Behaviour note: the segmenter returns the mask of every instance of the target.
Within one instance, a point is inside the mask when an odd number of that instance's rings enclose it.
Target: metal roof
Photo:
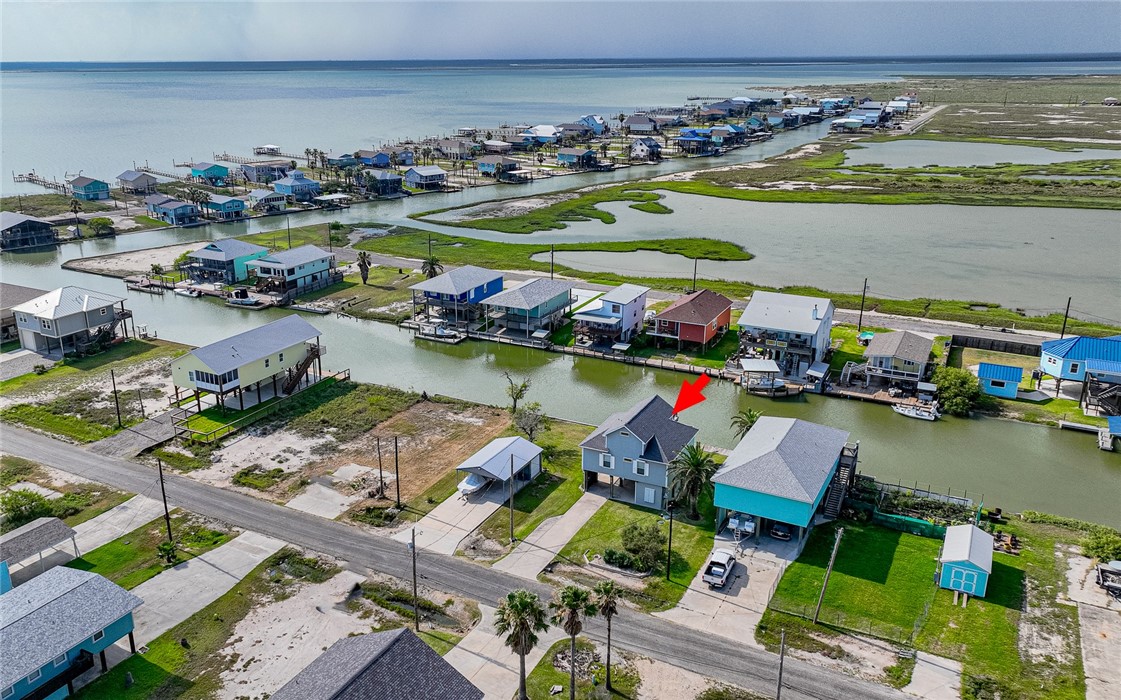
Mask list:
[[[633,302],[651,290],[647,287],[631,284],[623,284],[607,292],[599,298],[600,302],[623,304],[628,304]]]
[[[846,431],[798,419],[763,416],[752,427],[733,450],[711,481],[716,483],[800,502],[812,504],[832,475],[840,454],[850,435]]]
[[[1110,434],[1114,436],[1121,436],[1121,416],[1107,416],[1107,424]]]
[[[1098,374],[1121,375],[1121,361],[1116,361],[1093,359],[1087,359],[1085,366],[1087,372]]]
[[[84,187],[95,183],[108,184],[97,179],[86,176],[77,176],[67,183],[74,187]]]
[[[46,290],[42,290],[28,287],[0,282],[0,307],[6,310],[30,300],[46,294]]]
[[[126,170],[117,176],[118,181],[133,182],[142,179],[147,179],[149,178],[155,182],[155,177],[148,174],[132,170]]]
[[[368,174],[368,176],[372,175],[376,180],[403,180],[402,176],[392,172],[383,170],[378,170],[368,169],[363,171]]]
[[[414,290],[443,294],[460,295],[495,280],[502,281],[503,273],[471,265],[465,265],[445,272],[442,274],[410,286]]]
[[[214,168],[218,168],[222,170],[229,170],[224,166],[213,163],[207,162],[200,162],[193,164],[192,169],[195,170],[205,171]]]
[[[302,171],[296,170],[291,170],[285,177],[274,181],[272,184],[275,188],[276,185],[284,185],[286,186],[299,184],[302,185],[314,184],[319,185],[318,181],[308,178]]]
[[[520,436],[515,436],[493,440],[457,466],[457,471],[466,471],[500,481],[505,481],[511,477],[513,459],[513,471],[517,471],[543,453],[542,448]]]
[[[774,360],[766,359],[749,359],[745,358],[739,360],[741,367],[745,373],[778,373],[781,371],[778,365]]]
[[[869,342],[863,353],[863,357],[868,358],[879,356],[898,358],[915,362],[920,364],[929,362],[933,344],[932,340],[908,331],[895,331],[884,333],[876,333]]]
[[[1049,355],[1077,361],[1093,359],[1116,361],[1121,361],[1121,337],[1098,338],[1081,336],[1074,336],[1064,339],[1044,341],[1041,345],[1042,352]]]
[[[249,194],[250,199],[257,200],[259,201],[278,197],[285,198],[285,195],[271,190],[261,189],[252,189]]]
[[[764,291],[755,291],[738,322],[739,327],[751,327],[780,330],[811,335],[817,333],[829,311],[833,308],[832,300]],[[817,310],[817,319],[813,318],[815,306]]]
[[[485,695],[438,654],[408,629],[397,629],[388,631],[342,638],[271,696],[272,700],[364,700],[375,697],[379,700],[481,700]]]
[[[535,278],[524,282],[512,288],[485,299],[482,303],[491,306],[501,306],[514,309],[529,310],[537,307],[563,294],[569,294],[571,289],[575,287],[575,283],[564,280],[553,280],[541,278]]]
[[[0,536],[0,561],[12,563],[16,563],[30,556],[38,553],[75,536],[76,532],[57,517],[42,517]]]
[[[30,301],[13,307],[13,311],[30,314],[39,318],[54,319],[114,305],[123,302],[123,298],[74,286],[67,286],[56,289]]]
[[[695,325],[708,325],[732,306],[731,300],[719,294],[706,289],[702,289],[682,297],[656,315],[655,319]]]
[[[558,155],[571,155],[580,156],[595,155],[595,151],[591,149],[579,148],[560,148],[557,152]]]
[[[1022,380],[1023,374],[1023,368],[1019,367],[983,362],[978,366],[978,378],[983,379],[1011,382],[1017,384]]]
[[[55,567],[0,596],[0,657],[4,662],[0,667],[0,687],[7,688],[133,611],[143,603],[141,599],[99,575],[66,567]]]
[[[947,526],[940,562],[945,563],[967,561],[978,566],[987,573],[992,573],[993,549],[993,536],[971,524]]]
[[[298,344],[318,337],[321,333],[298,315],[293,314],[264,325],[193,350],[187,355],[193,355],[215,374],[221,374],[272,355]]]
[[[0,214],[0,230],[5,231],[25,222],[30,221],[48,225],[52,225],[51,223],[42,219],[20,213],[2,211]]]
[[[216,204],[224,204],[228,203],[232,201],[244,201],[234,197],[217,194],[209,194],[209,202]]]
[[[427,166],[415,166],[410,168],[409,170],[423,176],[438,175],[446,175],[446,171],[438,166],[432,165]]]
[[[645,446],[642,458],[665,463],[671,462],[683,448],[691,442],[699,430],[673,419],[672,406],[661,397],[656,395],[635,405],[629,411],[612,414],[580,444],[581,447],[603,452],[607,451],[606,436],[624,428],[634,434]]]
[[[516,165],[518,161],[507,157],[496,155],[492,155],[488,156],[485,156],[477,160],[478,163],[482,163],[498,165]]]
[[[249,264],[255,265],[262,264],[267,265],[269,264],[290,267],[316,262],[325,258],[333,257],[333,253],[321,249],[314,245],[309,244],[286,250],[273,253],[265,257],[249,262]]]
[[[256,254],[268,250],[265,247],[242,241],[235,238],[229,238],[211,242],[202,248],[188,254],[189,258],[225,261],[230,261],[240,257]]]

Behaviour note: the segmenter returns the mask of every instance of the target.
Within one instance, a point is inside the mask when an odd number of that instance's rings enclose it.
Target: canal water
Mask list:
[[[917,140],[901,140],[897,141],[862,144],[861,148],[850,149],[846,151],[845,165],[866,165],[877,164],[892,168],[917,168],[929,166],[963,167],[976,166],[989,166],[1001,163],[1018,164],[1051,164],[1083,160],[1121,159],[1121,150],[1098,148],[1085,148],[1068,151],[1057,151],[1039,147],[975,142],[956,142]]]

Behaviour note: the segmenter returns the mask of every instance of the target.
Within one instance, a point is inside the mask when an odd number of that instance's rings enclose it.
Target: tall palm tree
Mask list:
[[[606,676],[605,683],[607,691],[611,692],[611,627],[612,619],[618,612],[619,589],[613,581],[608,579],[597,584],[594,589],[596,606],[598,614],[605,619],[607,626]]]
[[[520,663],[519,678],[519,700],[527,700],[525,657],[535,648],[538,642],[537,634],[548,629],[547,611],[536,594],[523,590],[516,590],[509,593],[496,609],[494,624],[497,633],[506,635],[504,644],[518,655]]]
[[[371,265],[371,261],[370,254],[366,251],[359,251],[356,262],[359,269],[363,285],[367,285],[369,272]]]
[[[70,200],[69,206],[69,210],[74,216],[74,220],[76,231],[78,226],[79,220],[77,215],[82,209],[82,205],[80,201],[76,198]]]
[[[423,260],[421,270],[426,277],[426,279],[431,279],[442,273],[444,269],[442,265],[436,256],[429,256]]]
[[[569,585],[556,592],[553,600],[549,604],[552,611],[551,621],[554,625],[562,627],[570,637],[570,700],[575,700],[576,680],[575,676],[576,668],[576,637],[582,631],[584,619],[597,615],[597,605],[592,601],[590,590],[574,585]]]
[[[762,415],[760,411],[750,408],[745,408],[732,417],[730,427],[736,430],[736,439],[742,439]]]
[[[687,499],[690,507],[689,516],[690,520],[699,520],[699,514],[697,503],[700,496],[712,489],[711,479],[718,469],[712,454],[706,451],[696,443],[692,443],[680,451],[670,464],[669,475],[673,494]]]

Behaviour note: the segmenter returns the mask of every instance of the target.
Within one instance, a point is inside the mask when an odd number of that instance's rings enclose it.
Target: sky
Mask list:
[[[866,0],[600,0],[590,1],[527,0],[485,1],[472,0],[346,1],[320,0],[0,0],[0,61],[211,61],[616,58],[723,58],[876,57],[1121,53],[1121,1],[1117,0]]]

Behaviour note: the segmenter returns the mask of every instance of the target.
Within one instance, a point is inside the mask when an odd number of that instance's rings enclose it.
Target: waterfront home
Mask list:
[[[197,205],[179,200],[169,196],[160,194],[148,195],[144,200],[149,216],[160,220],[172,225],[181,226],[195,224],[199,222],[200,211]]]
[[[489,155],[481,158],[476,161],[476,167],[480,174],[498,179],[501,179],[503,174],[507,172],[517,170],[519,165],[518,162],[510,158],[498,155]]]
[[[572,303],[572,290],[576,284],[568,281],[533,278],[483,300],[482,303],[492,324],[510,335],[524,333],[527,337],[538,331],[555,329]]]
[[[73,681],[94,666],[97,656],[103,673],[108,670],[106,650],[127,635],[131,653],[136,653],[133,613],[144,601],[98,574],[67,567],[56,567],[1,595],[0,602],[0,696],[7,700],[19,700],[23,698],[65,698],[74,692]]]
[[[292,161],[279,159],[241,164],[242,171],[247,181],[255,183],[267,184],[285,177],[290,170],[294,169]]]
[[[685,126],[686,123],[680,115],[676,114],[657,114],[652,116],[658,131],[662,131],[667,127],[676,127]]]
[[[499,272],[466,264],[437,276],[412,285],[413,318],[417,316],[418,305],[422,307],[426,316],[431,316],[434,308],[443,321],[457,324],[475,319],[480,310],[480,304],[485,300],[503,291],[503,274]]]
[[[832,518],[839,514],[845,493],[855,476],[859,445],[848,442],[849,432],[799,419],[762,416],[743,437],[713,477],[717,527],[722,525],[725,518],[734,513],[755,517],[757,538],[776,524],[795,528],[800,543],[819,513]]]
[[[447,180],[447,172],[438,166],[433,165],[429,166],[414,166],[408,169],[403,177],[406,185],[414,189],[431,190],[443,189]]]
[[[658,123],[651,117],[645,114],[634,114],[626,118],[623,123],[623,127],[628,133],[637,134],[646,134],[655,133],[659,131]]]
[[[683,129],[678,136],[673,139],[677,149],[680,153],[695,154],[706,153],[711,151],[713,147],[712,140],[707,134],[699,133],[702,130],[692,129]]]
[[[502,140],[490,139],[482,142],[484,152],[491,154],[503,154],[511,152],[514,149],[512,144]]]
[[[608,125],[605,119],[599,115],[593,114],[589,115],[585,115],[576,120],[576,123],[584,125],[591,129],[596,136],[602,135],[609,130]]]
[[[1020,367],[983,362],[979,364],[977,374],[981,388],[984,393],[1004,398],[1016,399],[1019,385],[1022,380],[1024,370]]]
[[[766,116],[767,126],[770,130],[783,129],[786,127],[786,122],[784,118],[781,114],[769,114]]]
[[[714,145],[722,147],[734,146],[743,143],[746,137],[746,131],[743,127],[732,124],[724,124],[710,128],[708,136],[712,139]]]
[[[336,259],[333,253],[325,251],[314,245],[305,245],[283,251],[279,251],[247,262],[247,268],[259,278],[272,278],[271,290],[296,295],[317,290],[341,280],[341,274],[336,271]]]
[[[284,177],[272,183],[272,187],[275,192],[282,194],[291,200],[297,202],[307,202],[321,193],[321,186],[319,182],[309,178],[299,169],[291,171]]]
[[[225,405],[226,397],[231,393],[237,396],[239,410],[246,408],[245,393],[250,392],[250,400],[257,402],[292,393],[314,362],[317,366],[317,374],[322,377],[322,356],[325,352],[319,342],[320,332],[298,315],[294,314],[193,350],[172,360],[171,371],[177,402],[182,390],[198,399],[201,392],[215,394],[221,404]]]
[[[206,162],[195,163],[191,167],[191,177],[199,181],[208,183],[213,186],[223,186],[229,178],[229,168],[223,165]]]
[[[593,129],[588,125],[577,123],[564,123],[556,125],[556,127],[560,133],[562,139],[581,140],[586,140],[594,135]]]
[[[832,301],[827,299],[763,291],[755,291],[737,324],[741,334],[741,346],[745,349],[760,351],[775,361],[789,373],[800,371],[800,364],[810,365],[821,360],[830,346],[830,334],[834,308]]]
[[[462,479],[473,474],[485,481],[481,482],[477,481],[478,487],[470,492],[484,488],[492,489],[502,494],[516,493],[541,473],[542,448],[524,438],[516,436],[495,439],[459,464],[455,469]],[[486,488],[481,485],[487,483]]]
[[[248,276],[248,262],[268,256],[267,248],[233,238],[228,238],[208,243],[200,249],[187,254],[187,261],[181,268],[194,280],[200,282],[215,282],[230,285],[246,280]]]
[[[768,129],[768,125],[765,119],[755,116],[753,116],[745,121],[744,125],[747,132],[753,134],[763,132]]]
[[[940,587],[973,596],[984,597],[986,593],[988,580],[993,568],[994,537],[972,524],[962,524],[947,527],[940,557],[937,578]]]
[[[630,159],[634,160],[651,161],[656,161],[661,159],[662,155],[662,145],[652,137],[646,136],[634,139],[631,143]]]
[[[134,170],[126,170],[117,176],[118,185],[122,191],[134,194],[149,194],[156,192],[157,179],[150,174],[138,172]]]
[[[80,200],[87,201],[92,201],[110,199],[109,189],[109,184],[103,181],[85,176],[78,176],[68,181],[73,197]]]
[[[595,167],[597,163],[596,153],[593,149],[579,148],[560,148],[557,152],[557,164],[565,167],[574,168],[588,168]]]
[[[407,698],[411,700],[481,700],[485,695],[439,654],[407,628],[402,628],[339,639],[288,682],[270,696],[272,700],[367,700],[373,698],[396,700]]]
[[[259,212],[281,211],[286,209],[287,199],[286,195],[275,191],[262,189],[252,189],[248,196],[250,209]]]
[[[330,167],[336,167],[341,168],[350,167],[358,164],[358,161],[354,153],[334,153],[327,156],[327,165]]]
[[[576,334],[592,336],[597,342],[612,344],[617,343],[628,343],[641,333],[644,320],[647,294],[650,290],[646,287],[627,283],[616,287],[572,315]]]
[[[887,103],[886,107],[891,113],[893,118],[896,118],[906,116],[912,108],[912,103],[904,100],[892,100]]]
[[[504,142],[508,143],[513,151],[525,151],[530,149],[537,145],[536,141],[530,134],[513,134],[511,135],[502,137]]]
[[[0,250],[10,250],[22,248],[55,244],[58,240],[57,232],[50,222],[34,217],[14,212],[2,211],[0,215]]]
[[[698,120],[711,123],[725,118],[728,116],[728,112],[720,109],[712,108],[708,108],[700,111],[696,114]]]
[[[14,311],[14,307],[48,293],[44,290],[0,282],[0,336],[5,341],[16,339],[18,335]]]
[[[1063,339],[1043,341],[1041,346],[1040,369],[1043,374],[1059,380],[1067,380],[1084,381],[1088,361],[1093,360],[1112,362],[1121,362],[1121,336],[1115,336],[1102,338],[1078,336],[1072,336]]]
[[[217,194],[211,194],[207,202],[203,202],[203,207],[210,212],[211,217],[219,221],[227,221],[240,219],[246,217],[246,203],[243,199]]]
[[[670,493],[669,466],[683,449],[694,442],[698,429],[675,419],[671,405],[658,395],[638,403],[627,411],[612,414],[580,443],[585,490],[592,488],[604,476],[609,484],[611,498],[655,509],[663,508]]]
[[[21,348],[44,353],[84,351],[94,345],[112,342],[117,336],[118,326],[133,314],[124,308],[123,298],[74,286],[64,286],[13,307]],[[127,331],[121,328],[123,336],[127,338]]]
[[[414,152],[409,149],[384,149],[377,151],[358,151],[358,160],[361,164],[377,168],[382,168],[412,166],[414,162]]]
[[[874,377],[891,383],[909,384],[916,387],[919,382],[925,382],[929,372],[933,367],[931,356],[933,340],[908,331],[889,332],[877,333],[872,337],[864,351],[866,386]]]
[[[380,196],[390,196],[402,194],[404,180],[403,176],[386,170],[366,170],[362,173],[364,186],[368,193]]]
[[[538,144],[548,144],[555,143],[561,138],[561,132],[556,126],[549,124],[540,124],[528,128],[521,133],[527,135],[533,139]]]
[[[732,302],[724,296],[709,290],[702,289],[679,298],[655,316],[648,334],[658,339],[666,338],[676,340],[679,350],[684,342],[697,344],[706,349],[709,343],[722,335],[730,327]]]
[[[819,122],[823,119],[824,115],[823,109],[819,106],[800,106],[791,108],[791,111],[800,116],[804,123],[810,123]]]
[[[471,159],[474,155],[475,151],[479,146],[475,142],[459,139],[442,139],[437,142],[434,150],[443,157],[452,160],[466,160]]]

